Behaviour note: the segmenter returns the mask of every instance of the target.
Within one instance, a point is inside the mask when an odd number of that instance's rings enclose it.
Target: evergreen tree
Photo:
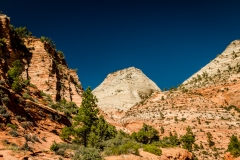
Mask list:
[[[22,77],[19,76],[21,75],[23,66],[20,60],[17,60],[13,62],[12,66],[13,67],[8,70],[8,74],[9,80],[12,85],[12,89],[16,92],[22,91],[21,90],[24,84],[23,81]]]
[[[82,144],[86,147],[86,146],[90,146],[95,147],[98,143],[111,138],[115,137],[115,136],[117,132],[114,126],[113,126],[109,124],[104,120],[103,116],[98,117],[99,113],[96,102],[97,102],[97,98],[91,93],[91,90],[89,86],[84,93],[83,96],[82,103],[79,109],[77,114],[73,119],[74,121],[72,126],[63,128],[61,135],[61,138],[65,140],[71,140],[70,136],[73,136],[73,142],[77,143]]]
[[[228,145],[228,147],[227,151],[228,151],[235,157],[236,157],[240,156],[240,143],[238,139],[235,135],[232,135],[232,136]]]
[[[91,131],[92,126],[95,125],[98,119],[98,115],[99,111],[97,107],[97,98],[91,93],[91,89],[89,86],[83,94],[83,97],[81,105],[78,111],[78,114],[73,118],[75,122],[73,123],[76,138],[77,142],[83,141],[82,142],[85,147],[87,146],[87,141]]]
[[[187,133],[183,136],[181,137],[181,141],[183,144],[183,148],[189,150],[187,151],[192,151],[192,145],[194,144],[195,140],[195,136],[192,131],[190,127],[188,126],[186,130],[187,130]]]

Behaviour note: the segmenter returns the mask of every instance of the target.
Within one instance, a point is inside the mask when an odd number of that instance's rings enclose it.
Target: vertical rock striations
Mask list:
[[[15,32],[11,31],[10,22],[10,18],[5,15],[0,15],[0,37],[4,42],[4,46],[0,47],[0,64],[0,79],[6,79],[6,75],[7,71],[15,60],[19,59],[24,65],[22,77],[26,79],[30,79],[30,83],[34,84],[38,89],[48,94],[50,94],[53,100],[57,101],[61,99],[65,99],[68,101],[72,101],[79,105],[81,104],[81,97],[83,90],[77,74],[74,70],[69,69],[65,60],[65,59],[60,56],[58,52],[47,43],[42,42],[39,38],[31,37],[20,38]]]

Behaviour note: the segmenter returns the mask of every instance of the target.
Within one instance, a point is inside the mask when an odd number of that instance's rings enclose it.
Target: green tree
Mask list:
[[[189,150],[187,151],[192,151],[192,145],[194,144],[195,140],[195,136],[192,131],[192,129],[188,126],[186,130],[187,130],[187,133],[183,136],[181,137],[181,141],[183,144],[183,148]]]
[[[158,141],[159,139],[159,135],[158,137],[159,132],[151,126],[149,125],[143,124],[143,125],[142,129],[139,132],[135,133],[137,132],[132,133],[132,138],[141,143],[145,144],[149,144],[155,141]]]
[[[91,93],[91,90],[89,86],[84,93],[83,96],[82,103],[75,117],[73,117],[73,124],[71,127],[67,127],[63,128],[61,135],[62,139],[70,141],[71,140],[71,136],[73,136],[73,142],[77,143],[82,144],[86,147],[87,146],[95,146],[100,142],[113,138],[116,134],[117,133],[116,128],[106,122],[102,116],[98,117],[99,113],[96,102],[97,102],[97,98]]]
[[[103,116],[100,116],[100,117],[97,122],[95,126],[94,124],[91,128],[91,131],[89,136],[88,139],[88,145],[92,146],[93,147],[97,146],[99,143],[113,138],[116,136],[117,132],[115,127],[111,125],[106,122]]]
[[[235,135],[232,135],[230,139],[230,143],[229,141],[227,152],[228,151],[235,157],[236,157],[240,156],[240,143],[238,139]]]
[[[92,126],[95,125],[96,125],[98,118],[99,111],[97,107],[97,98],[91,93],[91,89],[89,86],[83,94],[82,104],[81,105],[77,115],[74,118],[75,122],[74,123],[75,135],[77,139],[81,138],[83,143],[86,148],[87,145],[87,141],[91,131]]]
[[[207,139],[209,147],[213,147],[212,146],[216,144],[212,141],[213,137],[211,133],[209,132],[207,132]]]
[[[21,75],[23,66],[21,61],[19,60],[17,60],[13,62],[12,66],[13,67],[8,70],[8,74],[9,80],[12,85],[12,89],[16,92],[22,91],[21,90],[24,84],[24,80],[19,76]]]
[[[17,27],[19,28],[15,28],[15,31],[19,37],[27,37],[32,36],[32,33],[29,31],[28,30],[26,27]]]

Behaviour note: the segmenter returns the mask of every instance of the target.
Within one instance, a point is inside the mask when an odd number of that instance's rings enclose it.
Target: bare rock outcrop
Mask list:
[[[111,111],[111,109],[116,110],[125,111],[131,107],[135,104],[141,101],[147,97],[152,93],[157,91],[161,91],[157,85],[151,80],[140,70],[134,67],[130,67],[130,68],[125,69],[109,74],[105,79],[98,87],[93,90],[93,94],[98,98],[98,104],[101,109],[105,111]]]

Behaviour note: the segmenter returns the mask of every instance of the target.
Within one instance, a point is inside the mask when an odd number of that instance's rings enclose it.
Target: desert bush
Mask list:
[[[144,146],[143,149],[144,151],[149,152],[156,155],[160,156],[162,154],[162,150],[158,147],[157,147],[154,145],[148,144]]]
[[[87,147],[85,148],[80,148],[79,150],[75,151],[74,155],[72,159],[75,160],[100,160],[104,159],[102,158],[100,153],[98,149],[94,148]]]
[[[56,152],[59,148],[58,144],[57,144],[55,140],[50,147],[50,150]]]
[[[139,155],[139,151],[138,151],[141,146],[140,144],[132,140],[127,141],[125,144],[123,144],[117,146],[113,146],[106,148],[105,153],[107,155],[115,155],[128,154],[132,154]]]
[[[48,43],[51,47],[55,49],[56,47],[56,46],[53,40],[47,37],[41,36],[40,38],[41,42],[46,43]]]
[[[12,123],[7,123],[7,127],[9,127],[13,129],[14,130],[16,130],[18,128],[17,125],[11,124]]]
[[[11,130],[9,133],[10,135],[14,137],[18,137],[19,135],[19,133],[15,130]]]
[[[135,133],[137,132],[132,133],[131,137],[137,141],[138,142],[145,144],[149,144],[155,141],[158,141],[159,139],[159,135],[158,137],[159,132],[151,126],[144,124],[143,123],[143,127],[139,132]]]
[[[32,148],[29,146],[27,140],[21,148],[21,150],[30,151],[32,151]]]
[[[1,98],[2,103],[7,104],[9,104],[7,103],[11,100],[7,97],[9,96],[4,96],[6,97]]]
[[[76,115],[78,110],[78,109],[77,105],[73,102],[68,102],[65,100],[60,100],[60,101],[56,103],[51,105],[50,107],[56,110],[58,110],[62,112],[64,112],[64,113],[67,117],[71,117],[73,115],[71,114]]]
[[[40,142],[40,141],[36,135],[33,135],[32,138],[35,142]]]
[[[5,106],[0,105],[0,114],[5,114],[7,111]]]
[[[169,136],[166,136],[161,139],[161,140],[153,142],[152,145],[156,145],[155,146],[164,148],[173,147],[179,146],[181,143],[181,141],[179,139],[177,133],[176,135],[176,131],[174,135],[173,135],[170,131]]]
[[[25,140],[27,141],[31,141],[32,139],[31,135],[29,134],[25,134],[27,135],[24,135]]]
[[[26,117],[23,117],[19,115],[15,116],[17,121],[21,122],[26,120]]]
[[[32,125],[33,125],[33,123],[29,121],[23,123],[21,123],[21,125],[26,131],[26,127],[27,128]]]
[[[65,57],[63,52],[59,50],[57,52],[60,57],[60,58],[64,59],[64,57]]]
[[[209,147],[212,147],[214,144],[215,146],[215,144],[212,139],[213,139],[213,137],[211,133],[209,132],[207,132],[207,139]]]
[[[28,99],[32,101],[33,101],[33,99],[28,93],[24,93],[23,96],[24,99]]]

